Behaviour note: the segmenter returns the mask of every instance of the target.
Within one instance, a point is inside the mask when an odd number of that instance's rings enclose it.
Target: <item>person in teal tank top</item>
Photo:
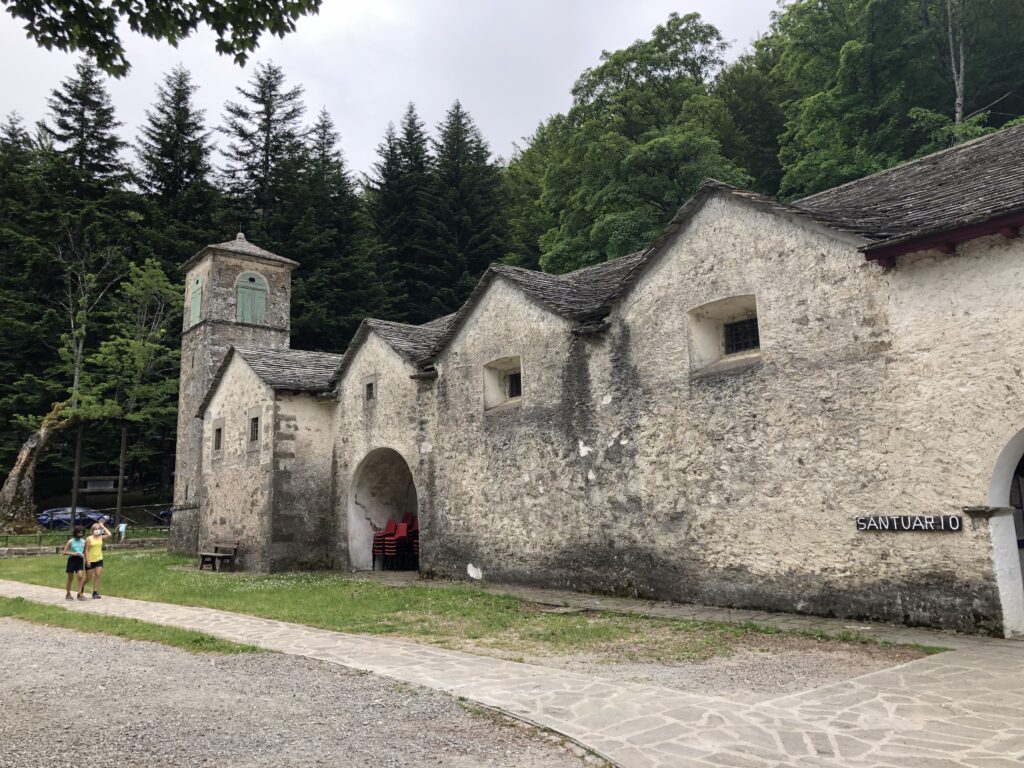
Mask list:
[[[83,592],[84,584],[84,558],[86,542],[84,538],[84,531],[82,527],[75,527],[73,531],[73,537],[66,542],[62,553],[68,556],[66,568],[66,600],[72,600],[71,587],[73,575],[77,574],[78,586],[78,600],[85,600]]]

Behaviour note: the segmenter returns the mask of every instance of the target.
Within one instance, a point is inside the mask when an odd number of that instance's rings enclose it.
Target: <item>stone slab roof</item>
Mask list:
[[[202,418],[220,383],[231,361],[236,354],[243,358],[263,382],[274,390],[282,390],[315,393],[328,392],[331,388],[334,375],[342,362],[343,356],[339,354],[287,349],[245,349],[232,347],[228,350],[216,372],[199,407],[197,416]]]
[[[209,250],[214,250],[246,256],[267,262],[276,263],[294,268],[298,266],[298,262],[275,254],[246,240],[243,233],[238,233],[235,239],[220,243],[207,245],[188,260],[179,268],[185,272]]]
[[[869,247],[900,242],[989,220],[1008,213],[1024,210],[1024,124],[1004,129],[994,133],[796,201],[792,208],[833,219],[843,227],[875,242]]]
[[[343,356],[339,354],[288,349],[246,349],[236,348],[235,352],[245,359],[262,381],[274,389],[317,392],[327,391],[330,387],[330,382],[335,372],[341,363]]]
[[[397,352],[411,363],[430,355],[456,315],[450,314],[421,325],[413,325],[367,318],[366,325],[375,331]]]
[[[559,314],[573,320],[585,322],[605,315],[610,307],[610,299],[616,295],[623,282],[643,259],[643,252],[638,252],[596,265],[557,275],[504,265],[495,265],[490,268],[495,274],[504,277],[530,295]]]
[[[369,318],[363,320],[352,339],[333,377],[333,382],[337,382],[348,367],[370,332],[375,332],[406,361],[414,364],[433,355],[449,327],[456,317],[456,312],[433,320],[421,325],[415,325]]]

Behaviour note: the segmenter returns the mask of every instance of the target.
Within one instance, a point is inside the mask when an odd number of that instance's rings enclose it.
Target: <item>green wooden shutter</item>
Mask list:
[[[265,323],[265,318],[266,300],[267,296],[265,291],[257,289],[251,291],[252,322],[261,325]]]
[[[191,293],[190,300],[189,326],[195,325],[199,321],[201,312],[202,292],[202,283],[200,277],[196,277],[194,283]]]
[[[247,272],[241,275],[236,289],[236,320],[243,323],[261,325],[265,323],[265,315],[267,295],[267,283],[259,274]]]
[[[246,323],[252,323],[252,292],[247,286],[239,285],[237,291],[236,321]]]

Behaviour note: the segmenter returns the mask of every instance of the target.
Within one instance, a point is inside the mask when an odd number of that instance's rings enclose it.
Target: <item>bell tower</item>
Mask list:
[[[229,347],[277,349],[288,348],[290,343],[290,308],[291,272],[299,264],[249,243],[240,232],[234,240],[206,246],[181,266],[185,281],[174,491],[175,527],[178,531],[172,533],[172,548],[193,551],[197,542],[189,542],[189,516],[196,513],[187,509],[197,505],[202,493],[201,481],[202,423],[197,416],[199,407],[225,354]]]

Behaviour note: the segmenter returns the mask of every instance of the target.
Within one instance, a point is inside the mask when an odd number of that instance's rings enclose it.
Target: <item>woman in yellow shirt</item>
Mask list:
[[[102,522],[97,522],[92,529],[92,535],[87,538],[85,544],[85,580],[83,588],[88,585],[91,577],[93,581],[92,599],[100,599],[99,589],[103,566],[103,542],[111,537],[111,533]]]

